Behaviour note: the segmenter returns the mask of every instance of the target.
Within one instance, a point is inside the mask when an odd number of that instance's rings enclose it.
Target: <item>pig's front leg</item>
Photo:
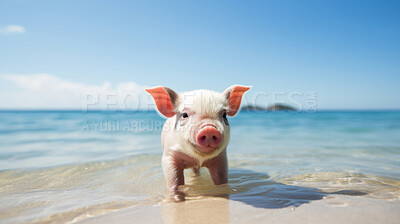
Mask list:
[[[208,168],[212,179],[215,185],[227,184],[228,180],[228,165],[227,161],[226,150],[224,150],[220,155],[215,158],[205,161],[204,166]]]
[[[184,196],[185,196],[183,192],[179,191],[178,187],[184,184],[184,169],[180,164],[175,158],[169,155],[163,155],[162,160],[162,167],[163,171],[166,181],[167,186],[171,194],[172,198],[176,201],[184,201]]]

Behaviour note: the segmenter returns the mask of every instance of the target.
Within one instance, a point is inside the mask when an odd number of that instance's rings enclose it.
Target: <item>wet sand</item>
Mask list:
[[[137,205],[91,218],[87,217],[80,223],[166,223],[170,224],[205,223],[313,223],[317,224],[350,223],[360,224],[373,223],[399,223],[400,217],[400,194],[399,181],[394,179],[353,174],[337,173],[325,173],[303,174],[280,180],[279,182],[271,181],[268,175],[249,170],[237,169],[231,170],[230,185],[217,187],[210,185],[211,181],[206,170],[202,169],[200,178],[193,176],[190,171],[186,173],[187,184],[180,188],[188,195],[185,202],[175,203],[164,199],[156,204],[152,204],[151,200],[147,201],[148,205],[143,201],[141,205]]]
[[[400,200],[392,200],[389,201],[364,197],[344,196],[329,196],[317,201],[302,205],[298,207],[291,206],[286,208],[272,209],[257,208],[243,203],[222,198],[207,198],[179,203],[171,203],[154,206],[136,206],[85,220],[79,223],[163,223],[174,223],[178,224],[197,223],[313,223],[318,224],[323,223],[327,224],[334,223],[358,223],[362,224],[371,223],[399,223],[400,217]]]

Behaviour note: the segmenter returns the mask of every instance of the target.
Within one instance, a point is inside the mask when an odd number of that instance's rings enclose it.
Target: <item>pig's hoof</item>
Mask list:
[[[172,199],[176,202],[180,202],[185,201],[185,194],[183,192],[177,191],[175,192],[173,192],[172,195]]]
[[[185,197],[182,195],[175,195],[174,194],[173,199],[175,202],[180,202],[185,201]]]

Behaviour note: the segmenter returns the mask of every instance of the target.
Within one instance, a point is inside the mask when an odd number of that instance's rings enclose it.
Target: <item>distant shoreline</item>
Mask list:
[[[276,104],[266,107],[259,106],[255,105],[247,105],[242,107],[241,110],[244,111],[261,111],[259,112],[265,111],[269,111],[273,112],[280,111],[298,111],[298,109],[292,106],[284,104]]]

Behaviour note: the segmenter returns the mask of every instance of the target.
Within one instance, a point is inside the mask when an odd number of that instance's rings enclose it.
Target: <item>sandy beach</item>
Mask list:
[[[12,171],[2,172],[0,218],[7,223],[152,223],[263,223],[343,223],[398,223],[400,216],[400,181],[395,179],[339,172],[304,174],[281,179],[272,178],[265,174],[239,168],[231,168],[229,185],[214,186],[206,170],[201,169],[201,176],[194,176],[191,170],[185,173],[187,183],[180,188],[186,195],[186,201],[177,203],[170,200],[163,181],[161,171],[154,163],[160,156],[141,156],[107,163],[90,163],[79,166],[67,166],[30,172],[20,172]],[[143,168],[135,173],[138,163]],[[238,163],[233,159],[231,162],[234,166]]]
[[[314,224],[324,223],[328,224],[343,223],[353,223],[357,224],[376,223],[398,223],[400,218],[400,200],[392,200],[388,201],[370,198],[347,196],[337,196],[333,197],[326,197],[320,200],[316,201],[296,207],[290,207],[275,209],[268,209],[258,208],[235,201],[221,198],[207,198],[179,203],[172,203],[163,205],[151,206],[137,206],[110,213],[93,218],[89,218],[81,221],[78,223],[174,223],[178,224],[197,223],[309,223]]]
[[[273,183],[274,186],[264,193],[255,192],[249,194],[245,193],[237,198],[235,194],[219,196],[203,196],[205,195],[226,193],[236,189],[225,186],[216,188],[210,185],[210,178],[203,172],[203,177],[193,177],[188,174],[189,184],[181,187],[188,195],[186,201],[177,203],[165,200],[153,205],[151,200],[141,202],[140,204],[94,217],[81,216],[82,220],[73,220],[82,223],[166,223],[170,224],[205,223],[306,223],[316,224],[323,223],[329,224],[346,223],[364,224],[369,223],[397,223],[400,219],[400,181],[388,179],[382,180],[387,186],[370,185],[370,188],[363,184],[355,185],[340,186],[335,181],[343,183],[343,174],[326,174],[310,175],[309,178],[317,178],[321,180],[322,176],[329,177],[336,176],[336,180],[327,182],[324,186],[319,185],[322,189],[316,190],[305,186],[316,184],[303,182],[304,187],[279,183]],[[277,191],[280,197],[274,199],[273,191]],[[350,183],[352,178],[348,177]]]

